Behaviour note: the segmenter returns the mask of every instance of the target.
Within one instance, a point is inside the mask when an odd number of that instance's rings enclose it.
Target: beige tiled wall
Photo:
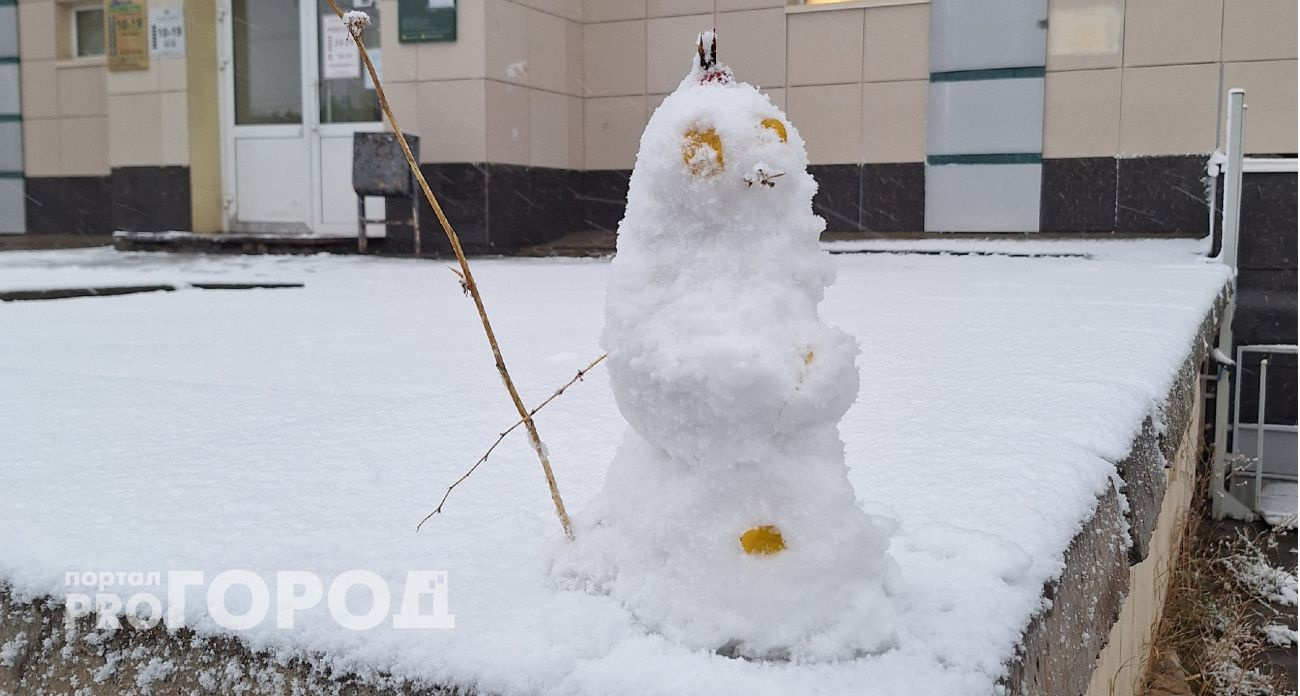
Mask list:
[[[107,96],[109,163],[111,167],[146,166],[185,166],[190,163],[189,146],[186,58],[151,58],[148,69],[110,72],[100,78],[99,83]],[[180,0],[153,0],[150,7],[181,6]]]
[[[715,10],[713,0],[646,0],[646,16],[651,18],[692,15],[696,15],[704,13],[711,13]]]
[[[597,97],[646,93],[646,25],[642,19],[585,25],[583,35],[584,73],[583,83],[585,96]]]
[[[584,130],[585,168],[594,170],[605,169],[630,169],[634,161],[641,133],[648,119],[645,96],[592,97],[584,100]]]
[[[1231,87],[1245,87],[1249,106],[1246,133],[1246,153],[1296,153],[1296,3],[1292,0],[1050,0],[1044,148],[1045,157],[1144,156],[1209,153],[1221,142],[1220,105]]]
[[[592,93],[583,80],[586,74],[584,47],[590,43],[583,21],[583,0],[486,0],[459,4],[457,41],[448,43],[400,44],[394,21],[383,22],[384,80],[394,112],[404,130],[421,136],[420,160],[427,163],[460,162],[491,162],[530,166],[580,169],[583,165],[583,95]],[[596,32],[595,41],[626,48],[617,32]],[[380,10],[384,17],[396,17],[396,0],[380,0]],[[619,3],[588,3],[613,10],[616,17]],[[611,94],[618,93],[617,85],[603,87]],[[644,47],[629,53],[644,58]],[[637,85],[636,93],[643,93],[643,85]]]
[[[1124,69],[1120,115],[1120,155],[1127,156],[1208,153],[1214,149],[1217,125],[1218,67],[1214,62],[1202,64],[1132,68]]]
[[[857,83],[861,81],[863,72],[863,45],[865,9],[838,9],[787,15],[788,31],[787,84],[792,86]]]
[[[1215,62],[1219,59],[1223,17],[1223,0],[1132,0],[1125,3],[1124,42],[1124,66],[1144,66]]]
[[[486,81],[481,79],[426,82],[417,84],[419,120],[414,123],[422,136],[421,155],[424,162],[478,162],[487,160],[486,127]]]
[[[1297,58],[1297,3],[1293,0],[1225,0],[1224,15],[1222,57],[1225,62]]]
[[[114,166],[188,164],[188,110],[185,98],[186,68],[184,59],[152,60],[148,70],[109,73],[103,58],[79,59],[68,57],[69,42],[60,38],[68,31],[66,15],[72,5],[54,0],[26,0],[19,4],[21,67],[24,110],[24,147],[26,172],[38,176],[105,176]],[[154,6],[179,5],[179,0],[157,0]]]
[[[721,57],[745,80],[764,88],[802,130],[813,164],[924,161],[929,44],[929,4],[909,1],[791,13],[783,0],[487,0],[463,5],[456,44],[398,45],[393,22],[385,23],[385,72],[399,117],[423,137],[422,159],[427,162],[488,161],[549,167],[624,169],[632,167],[641,128],[665,94],[674,89],[689,65],[691,40],[700,29],[717,27]],[[1051,0],[1043,150],[1047,157],[1131,156],[1206,152],[1215,145],[1219,61],[1226,59],[1225,76],[1256,92],[1247,146],[1254,152],[1295,150],[1294,117],[1294,6],[1282,0]],[[389,17],[395,14],[395,0],[380,0]]]
[[[701,29],[717,27],[721,58],[735,69],[739,78],[759,86],[788,112],[807,140],[812,164],[924,161],[930,5],[911,0],[825,9],[789,8],[785,0],[487,0],[461,4],[456,43],[400,44],[395,21],[383,22],[383,70],[391,101],[405,129],[421,136],[423,162],[494,162],[579,169],[626,169],[632,166],[641,129],[665,93],[673,90],[690,64],[692,38]],[[1206,153],[1216,144],[1220,70],[1226,86],[1242,86],[1249,90],[1248,151],[1295,152],[1296,4],[1293,0],[1050,0],[1043,152],[1048,158]],[[185,61],[155,60],[149,71],[107,74],[102,62],[58,59],[56,0],[20,0],[25,145],[32,172],[107,175],[110,165],[186,164],[189,157],[183,128],[166,127],[185,111]],[[396,0],[378,0],[384,17],[396,18]],[[158,125],[151,138],[141,137],[141,123]]]
[[[646,0],[583,0],[583,21],[589,23],[596,23],[645,18],[646,14]]]
[[[861,150],[862,96],[862,83],[807,86],[794,86],[787,88],[787,115],[805,140],[810,162],[820,164],[853,163],[859,161]]]
[[[807,140],[812,164],[859,162],[912,162],[924,160],[925,84],[928,77],[929,4],[905,1],[870,7],[845,7],[789,12],[783,0],[588,0],[584,8],[584,167],[591,169],[626,169],[632,166],[640,129],[664,96],[675,88],[690,66],[693,39],[701,29],[717,28],[720,59],[734,69],[739,79],[758,86],[785,110]],[[632,99],[614,99],[644,95],[644,107],[639,114]]]
[[[1237,62],[1224,64],[1224,88],[1239,87],[1245,89],[1248,109],[1244,124],[1245,151],[1249,154],[1260,153],[1277,154],[1297,152],[1296,123],[1297,91],[1297,60]]]
[[[787,66],[786,51],[781,49],[786,45],[786,16],[784,10],[779,8],[764,9],[722,12],[716,13],[716,29],[722,40],[719,50],[725,53],[727,64],[744,80],[762,89],[784,86]],[[726,40],[726,37],[743,37],[743,40]],[[682,61],[674,56],[674,66],[678,66]]]
[[[670,92],[676,88],[691,67],[694,55],[696,38],[701,30],[712,28],[714,24],[712,13],[706,14],[651,18],[646,21],[646,91],[653,94]]]
[[[1121,102],[1121,69],[1110,69],[1048,72],[1045,82],[1043,156],[1051,158],[1088,157],[1113,157],[1119,151]]]
[[[908,81],[872,82],[863,84],[862,99],[862,138],[861,162],[872,163],[921,162],[925,160],[925,150],[928,80],[910,80]]]
[[[865,81],[872,82],[911,80],[927,80],[929,73],[929,35],[930,9],[928,4],[875,7],[865,9],[863,76]]]
[[[54,0],[24,0],[17,5],[20,36],[20,68],[23,111],[24,171],[31,176],[102,176],[109,174],[108,137],[108,107],[105,86],[106,68],[103,59],[68,59],[59,55],[59,7]]]

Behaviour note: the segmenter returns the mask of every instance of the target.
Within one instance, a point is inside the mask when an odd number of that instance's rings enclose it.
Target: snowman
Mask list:
[[[689,647],[749,658],[835,659],[887,650],[892,646],[894,565],[886,554],[888,530],[860,508],[850,483],[837,424],[858,394],[857,345],[853,337],[820,321],[817,307],[834,275],[833,261],[818,245],[825,222],[810,209],[817,184],[807,171],[807,155],[798,131],[769,99],[716,61],[716,37],[700,34],[689,74],[653,114],[642,136],[609,279],[603,340],[615,401],[630,426],[608,472],[606,483],[556,570],[567,581],[613,597],[646,629]]]

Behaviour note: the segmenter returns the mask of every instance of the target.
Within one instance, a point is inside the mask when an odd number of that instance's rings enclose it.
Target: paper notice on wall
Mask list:
[[[112,72],[123,70],[147,70],[149,66],[149,55],[145,7],[143,3],[124,0],[111,0],[108,6],[107,28],[108,32],[106,49],[108,69]]]
[[[149,9],[149,47],[151,58],[185,58],[185,29],[183,7],[162,7]]]
[[[322,79],[328,80],[339,79],[356,79],[361,77],[359,51],[348,29],[341,18],[335,15],[322,15],[321,49]]]

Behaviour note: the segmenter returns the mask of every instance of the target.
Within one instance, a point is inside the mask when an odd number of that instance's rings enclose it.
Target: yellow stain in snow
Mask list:
[[[724,168],[724,161],[720,137],[713,128],[703,130],[692,129],[686,132],[682,151],[683,159],[693,175],[700,176],[706,176],[720,173]],[[714,163],[710,164],[705,160],[697,160],[696,156],[700,149],[705,147],[712,148]]]
[[[771,118],[761,120],[761,125],[764,127],[774,131],[778,135],[779,139],[783,143],[787,141],[787,133],[785,125],[779,119]]]
[[[786,548],[782,534],[775,526],[765,525],[749,529],[740,536],[741,545],[746,553],[754,555],[769,555],[777,553]]]

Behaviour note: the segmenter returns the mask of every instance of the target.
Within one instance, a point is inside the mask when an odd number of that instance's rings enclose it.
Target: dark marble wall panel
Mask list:
[[[114,168],[111,175],[111,220],[115,230],[151,232],[190,230],[191,225],[191,208],[189,168],[184,166],[143,166]]]
[[[1297,173],[1252,173],[1243,175],[1238,263],[1241,270],[1297,270]]]
[[[544,213],[532,228],[531,236],[521,241],[532,244],[548,242],[567,234],[585,229],[583,222],[582,207],[584,203],[582,199],[583,182],[581,171],[547,168],[531,168],[531,198]]]
[[[1208,231],[1208,209],[1206,201],[1205,165],[1208,155],[1187,155],[1127,158],[1118,159],[1116,230],[1124,232],[1163,232],[1204,233]]]
[[[1046,159],[1042,160],[1042,180],[1040,214],[1040,232],[1110,232],[1116,229],[1118,169],[1117,160],[1111,157],[1090,158]]]
[[[54,177],[30,177],[25,179],[25,219],[28,233],[61,233],[66,231],[63,219],[62,193],[65,179]]]
[[[924,176],[925,163],[872,163],[861,165],[861,181],[859,229],[866,231],[883,232],[919,232],[924,230],[925,190]]]
[[[582,192],[580,196],[582,217],[580,228],[591,230],[615,231],[625,212],[628,189],[631,172],[627,170],[592,170],[582,172]]]
[[[534,237],[533,227],[543,218],[548,217],[534,198],[532,180],[529,169],[525,167],[499,164],[489,164],[487,180],[487,225],[490,250],[496,252],[510,251],[521,245],[522,240]]]
[[[488,253],[491,249],[489,241],[487,223],[487,165],[468,163],[421,164],[421,171],[465,249],[469,253]],[[429,205],[420,194],[419,199],[423,251],[429,254],[450,254],[451,250],[441,226]]]
[[[576,172],[567,170],[495,164],[489,164],[488,168],[487,191],[487,216],[490,246],[494,251],[509,252],[524,246],[544,243],[582,228],[578,197],[581,186],[581,176]]]
[[[385,237],[381,240],[372,240],[370,245],[373,251],[383,254],[407,256],[414,253],[414,232],[409,223],[401,225],[401,221],[410,221],[412,199],[392,197],[385,199],[385,215],[389,223],[385,227]],[[429,236],[431,232],[421,229],[422,245],[426,246],[432,243]],[[444,238],[441,228],[436,229],[438,239]],[[422,224],[421,228],[426,228],[428,224]],[[435,219],[434,226],[438,227]],[[422,193],[416,194],[422,197]]]
[[[1239,267],[1237,304],[1233,327],[1235,344],[1293,344],[1297,342],[1297,175],[1293,173],[1254,173],[1243,175],[1238,261]],[[1297,370],[1294,356],[1274,356],[1269,368],[1267,410],[1269,422],[1294,424],[1296,420]],[[1242,386],[1242,418],[1253,422],[1257,407],[1256,379],[1247,379]],[[1246,369],[1257,376],[1259,355],[1247,357]]]
[[[28,231],[32,233],[63,233],[104,235],[114,231],[109,212],[111,197],[110,177],[31,177],[25,179],[26,206],[25,211]]]
[[[813,211],[826,220],[828,232],[856,232],[862,229],[861,217],[862,207],[862,166],[855,164],[838,164],[836,165],[809,165],[808,169],[818,183],[818,190],[813,200]]]

